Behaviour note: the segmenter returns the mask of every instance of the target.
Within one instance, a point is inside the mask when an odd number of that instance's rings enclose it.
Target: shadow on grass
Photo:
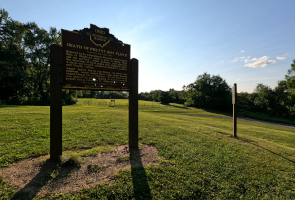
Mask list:
[[[205,111],[213,114],[220,114],[230,117],[234,116],[231,114],[233,114],[232,111],[230,112],[221,111],[209,109],[205,109],[201,108]]]
[[[182,105],[183,106],[180,106],[168,104],[167,106],[170,106],[183,109],[188,109],[188,108]]]
[[[146,173],[141,160],[140,151],[138,148],[134,148],[130,149],[130,156],[131,172],[133,185],[134,195],[135,199],[152,199],[151,191],[148,183]]]
[[[264,147],[254,143],[253,141],[249,140],[240,139],[247,142],[253,145],[269,152],[286,160],[294,164],[295,164],[295,161],[292,160],[280,154],[270,150]]]
[[[268,115],[269,114],[254,112],[246,111],[242,109],[238,109],[237,112],[237,117],[239,118],[243,118],[252,120],[256,120],[268,123],[276,123],[282,125],[288,125],[295,126],[295,122],[292,120],[287,119]],[[215,110],[207,109],[202,109],[205,111],[214,114],[221,114],[230,117],[232,117],[232,111],[230,112],[219,111]]]
[[[21,107],[21,105],[0,105],[0,108],[16,107],[14,108],[18,107]]]
[[[295,161],[288,158],[280,154],[270,150],[266,148],[255,143],[255,141],[249,139],[243,138],[238,137],[236,138],[231,135],[225,134],[221,132],[217,132],[222,134],[228,136],[234,139],[240,140],[247,143],[251,144],[266,151],[282,158],[294,164],[295,164]]]
[[[261,120],[267,122],[272,122],[277,123],[283,125],[288,125],[295,126],[295,122],[292,120],[285,118],[276,116],[272,116],[264,113],[252,112],[247,111],[243,110],[241,110],[238,115],[238,117],[248,118],[257,120]]]
[[[55,178],[61,179],[73,171],[76,167],[67,167],[65,171],[67,172],[61,177],[59,177],[58,173],[60,173],[60,168],[58,167],[58,163],[51,163],[48,158],[45,162],[41,167],[39,173],[26,185],[21,189],[13,196],[12,200],[29,200],[33,199],[42,188],[48,181],[53,180],[53,182]]]
[[[286,160],[294,164],[295,164],[295,161],[292,160],[280,154],[270,150],[266,148],[255,143],[255,141],[249,139],[238,137],[235,138],[234,136],[230,135],[227,134],[222,132],[217,132],[225,136],[231,137],[232,139],[236,139],[250,144],[262,149],[267,151]]]

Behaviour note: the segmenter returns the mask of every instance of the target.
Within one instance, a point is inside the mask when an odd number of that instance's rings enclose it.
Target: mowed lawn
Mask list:
[[[295,131],[266,125],[238,121],[238,139],[231,138],[232,131],[232,120],[228,119],[181,115],[186,113],[193,114],[218,114],[194,108],[186,108],[182,105],[163,106],[155,102],[139,101],[139,143],[153,145],[157,148],[158,152],[163,158],[158,166],[144,167],[145,177],[140,177],[139,169],[122,171],[112,177],[113,182],[100,184],[94,188],[59,195],[49,194],[44,199],[93,199],[97,198],[106,199],[245,199],[295,199]],[[111,100],[79,99],[77,105],[63,106],[63,149],[69,151],[78,151],[87,147],[107,147],[128,144],[128,100],[116,100],[114,105],[110,104]],[[23,159],[49,154],[49,106],[0,106],[0,168]],[[0,199],[10,199],[16,193],[14,187],[5,182],[0,177]]]

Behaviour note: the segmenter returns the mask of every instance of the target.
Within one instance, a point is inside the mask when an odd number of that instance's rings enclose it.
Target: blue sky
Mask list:
[[[69,30],[88,28],[91,23],[103,28],[109,28],[111,33],[124,42],[131,45],[131,57],[139,59],[139,93],[158,89],[165,90],[172,88],[176,90],[181,90],[183,85],[187,85],[194,82],[198,76],[206,72],[212,75],[219,75],[226,80],[229,85],[238,84],[238,92],[253,92],[259,82],[274,88],[279,80],[283,80],[292,62],[295,58],[295,0],[276,1],[272,0],[245,0],[241,1],[227,0],[215,0],[189,1],[159,0],[109,1],[91,0],[85,1],[29,0],[25,1],[15,0],[2,0],[0,6],[6,10],[13,19],[22,22],[35,21],[41,27],[47,30],[51,27]]]

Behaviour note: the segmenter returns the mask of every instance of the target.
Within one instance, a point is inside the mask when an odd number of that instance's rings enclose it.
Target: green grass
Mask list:
[[[158,112],[169,113],[196,114],[200,114],[209,115],[207,114],[226,116],[227,113],[214,113],[210,111],[206,111],[204,110],[191,107],[186,107],[186,106],[182,104],[170,103],[170,105],[163,105],[158,102],[140,100],[139,99],[138,104],[139,111],[146,112]],[[76,105],[74,106],[85,106],[97,108],[114,109],[119,110],[117,109],[128,110],[128,100],[126,99],[117,99],[115,100],[115,104],[109,99],[96,99],[80,98]]]
[[[240,111],[238,115],[240,117],[248,118],[253,119],[261,120],[265,121],[279,123],[277,124],[290,125],[295,126],[295,121],[293,120],[281,117],[274,116],[270,116],[266,114],[262,113],[255,113],[247,111]]]
[[[180,105],[169,106],[157,105],[160,103],[139,101],[139,144],[152,144],[157,147],[159,153],[163,158],[158,166],[140,167],[124,170],[112,177],[113,183],[103,183],[93,188],[60,195],[48,194],[44,199],[93,199],[97,198],[114,199],[222,199],[295,199],[295,131],[266,125],[238,121],[238,140],[228,136],[232,135],[232,120],[227,119],[180,115],[186,113],[207,115],[213,113],[194,108],[184,108]],[[93,156],[100,152],[109,150],[111,146],[116,146],[128,143],[128,111],[127,100],[116,100],[116,104],[123,103],[119,106],[97,105],[100,101],[110,102],[110,100],[98,100],[90,99],[91,105],[86,105],[87,99],[79,99],[78,105],[68,106],[63,106],[63,149],[72,152],[77,152],[81,156]],[[4,167],[12,163],[27,158],[49,154],[49,107],[27,106],[1,106],[0,111],[0,167]],[[15,193],[15,188],[0,179],[0,199],[10,199]],[[96,165],[89,168],[96,170]],[[40,196],[34,199],[42,199]],[[217,113],[212,114],[221,115]]]
[[[97,164],[89,164],[87,167],[88,171],[91,172],[96,172],[107,168],[110,167],[105,165],[101,166]]]

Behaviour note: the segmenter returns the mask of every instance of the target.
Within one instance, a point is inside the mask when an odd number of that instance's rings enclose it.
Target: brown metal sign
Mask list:
[[[111,90],[129,91],[130,89],[129,83],[130,83],[129,69],[130,59],[130,45],[124,43],[120,41],[111,34],[109,33],[109,29],[105,28],[100,28],[94,25],[90,24],[90,29],[86,28],[82,30],[67,31],[62,29],[63,66],[63,88],[66,89],[89,90],[94,90],[98,91],[103,90],[113,91]]]

